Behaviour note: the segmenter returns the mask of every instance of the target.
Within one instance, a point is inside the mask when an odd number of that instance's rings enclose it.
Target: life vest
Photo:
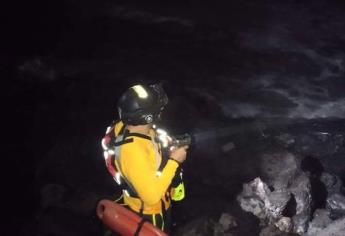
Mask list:
[[[121,146],[133,142],[133,138],[127,137],[128,131],[125,124],[123,125],[117,135],[115,135],[115,124],[122,121],[115,121],[112,125],[108,127],[105,135],[102,141],[102,145],[104,152],[104,156],[106,165],[109,172],[113,178],[126,195],[137,198],[139,197],[134,188],[129,181],[128,182],[121,173],[120,158],[120,154]],[[183,169],[179,168],[166,194],[166,197],[175,201],[183,200],[184,196],[184,187],[182,179],[182,170]],[[160,175],[161,171],[165,166],[168,160],[168,152],[167,145],[160,139],[156,138],[154,143],[158,143],[157,149],[159,149],[160,154],[162,158],[160,165],[157,171],[156,175]],[[159,131],[155,130],[157,136],[163,134]],[[162,211],[164,208],[162,206]]]

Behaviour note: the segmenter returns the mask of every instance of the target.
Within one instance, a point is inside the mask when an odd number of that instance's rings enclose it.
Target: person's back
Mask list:
[[[171,185],[174,179],[178,179],[180,169],[179,166],[185,159],[187,146],[170,150],[164,150],[165,143],[158,139],[156,130],[153,128],[153,124],[160,119],[161,112],[168,102],[167,96],[161,86],[157,85],[145,86],[137,85],[128,89],[120,98],[118,103],[119,119],[110,130],[111,136],[111,143],[108,138],[107,145],[103,145],[105,149],[113,145],[114,155],[105,156],[107,165],[110,172],[118,183],[122,181],[123,194],[121,200],[129,208],[157,227],[165,231],[169,231],[170,219],[170,213],[171,199],[174,192]]]

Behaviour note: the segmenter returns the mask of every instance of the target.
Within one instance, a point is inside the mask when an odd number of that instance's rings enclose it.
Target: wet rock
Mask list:
[[[293,216],[294,232],[301,234],[307,231],[309,220],[310,222],[311,208],[312,199],[311,192],[311,186],[309,178],[306,174],[303,173],[295,179],[290,189],[291,193],[294,195],[296,202],[296,214],[297,215]]]
[[[213,235],[213,231],[215,223],[214,220],[204,216],[205,217],[200,217],[187,223],[184,227],[180,228],[176,234],[176,235],[187,236],[208,236]]]
[[[283,217],[279,219],[275,224],[275,225],[280,231],[285,232],[291,232],[293,228],[293,223],[291,219],[292,218],[287,217]]]
[[[261,178],[256,178],[251,182],[247,184],[243,184],[243,190],[239,196],[238,195],[237,199],[241,207],[244,211],[250,212],[252,213],[260,219],[263,220],[267,218],[265,207],[265,201],[270,193],[271,192],[266,184],[262,182]]]
[[[268,197],[268,201],[266,205],[267,205],[268,211],[272,219],[277,219],[283,216],[282,215],[282,214],[287,204],[290,199],[290,195],[287,190],[281,189],[280,189],[273,191]]]
[[[311,210],[312,212],[319,208],[325,208],[326,201],[327,197],[327,189],[325,185],[321,180],[321,177],[324,170],[324,168],[322,164],[319,159],[313,156],[307,156],[302,160],[301,164],[301,168],[309,177],[311,188],[312,201],[312,205]]]
[[[237,227],[238,223],[237,225],[236,219],[232,216],[226,213],[223,213],[220,217],[219,222],[215,224],[214,229],[214,235],[225,235],[229,234],[229,232],[225,232],[232,228]]]
[[[336,193],[327,198],[326,208],[330,210],[331,214],[331,218],[336,219],[340,218],[345,216],[345,196]]]
[[[295,234],[289,233],[280,231],[279,228],[278,228],[274,225],[270,225],[262,229],[259,236],[292,236],[297,234]]]
[[[260,159],[261,159],[261,172],[264,180],[269,186],[273,186],[274,189],[286,189],[293,180],[295,176],[300,170],[298,167],[298,163],[297,157],[290,153],[281,152],[283,153],[275,153],[263,154]]]
[[[343,184],[341,180],[338,176],[333,175],[326,172],[323,172],[320,178],[320,179],[325,186],[327,190],[329,196],[336,193],[340,193],[341,189]]]
[[[342,218],[335,221],[330,224],[325,228],[321,230],[320,230],[314,234],[310,235],[311,236],[344,236],[345,228],[345,218]]]
[[[306,232],[310,219],[312,198],[311,191],[311,183],[308,175],[301,171],[299,167],[299,160],[292,153],[275,153],[273,154],[266,154],[262,155],[262,174],[267,181],[268,185],[259,178],[251,182],[243,185],[243,190],[237,199],[242,209],[252,213],[260,219],[263,224],[276,224],[284,231],[290,231],[301,234]]]
[[[310,222],[308,230],[306,236],[312,236],[328,226],[332,221],[330,217],[330,211],[325,209],[318,209],[314,212],[313,216],[313,220]]]
[[[290,197],[287,191],[279,190],[272,192],[267,185],[260,178],[256,178],[252,182],[243,185],[243,190],[241,194],[237,198],[243,210],[250,212],[262,220],[267,220],[271,221],[278,218],[282,216],[282,213]]]

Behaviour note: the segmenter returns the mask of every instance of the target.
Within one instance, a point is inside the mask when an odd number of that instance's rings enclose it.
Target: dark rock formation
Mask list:
[[[256,179],[249,183],[243,185],[243,190],[241,194],[237,198],[243,210],[248,212],[252,212],[256,216],[263,222],[267,220],[270,222],[282,216],[282,213],[288,200],[289,200],[289,196],[288,192],[280,192],[276,191],[274,194],[268,187],[260,178],[256,178]]]
[[[326,228],[332,221],[330,217],[330,211],[325,209],[317,209],[314,213],[313,218],[314,219],[310,222],[307,234],[311,236]]]
[[[275,189],[285,189],[289,187],[295,177],[300,172],[299,166],[299,162],[295,155],[290,153],[282,152],[275,153],[263,154],[260,159],[261,161],[261,175],[263,176],[263,180],[270,186],[271,186]]]
[[[331,223],[325,228],[316,232],[316,233],[311,234],[307,234],[307,236],[343,236],[345,231],[345,218],[341,218]]]
[[[247,184],[244,184],[242,193],[237,198],[242,208],[246,211],[251,212],[262,220],[262,223],[275,224],[282,230],[288,232],[295,232],[300,234],[306,232],[310,218],[312,197],[311,196],[311,184],[308,176],[299,169],[298,159],[290,153],[276,153],[271,155],[267,154],[262,156],[262,170],[264,178],[267,180],[268,185],[259,178]]]
[[[263,231],[261,231],[259,236],[293,236],[298,234],[289,233],[285,232],[282,232],[279,228],[274,225],[270,225],[266,226],[266,227],[261,230]]]
[[[290,191],[294,196],[296,200],[297,205],[296,208],[296,214],[294,217],[293,215],[294,232],[298,233],[302,233],[306,232],[310,218],[311,210],[312,197],[311,192],[311,187],[309,178],[304,174],[303,174],[299,176],[298,176],[293,183],[290,189]]]
[[[222,213],[218,220],[216,220],[211,217],[204,216],[195,219],[195,220],[188,222],[185,226],[180,228],[174,235],[191,236],[234,236],[241,235],[237,232],[235,232],[238,226],[237,219],[233,216],[228,213]]]
[[[327,191],[328,195],[329,196],[335,193],[339,193],[340,192],[343,185],[343,184],[340,178],[339,177],[326,172],[323,172],[320,178],[320,179],[325,186]]]
[[[327,209],[329,209],[331,214],[331,218],[336,219],[343,217],[345,217],[345,196],[342,195],[338,193],[336,193],[332,195],[327,199]]]
[[[229,230],[238,226],[237,220],[234,217],[227,213],[222,213],[217,223],[215,224],[214,229],[214,234],[215,236],[226,235],[234,235],[230,233],[229,234]]]
[[[204,216],[205,217],[200,217],[195,219],[195,220],[188,222],[184,227],[180,228],[176,234],[176,235],[187,236],[208,236],[213,235],[213,230],[215,222],[215,221],[209,218]]]
[[[299,162],[299,158],[289,153],[262,154],[262,177],[264,181],[259,178],[243,185],[243,190],[237,198],[242,209],[252,213],[260,219],[261,223],[264,227],[261,231],[260,236],[264,236],[287,235],[292,232],[299,235],[314,236],[334,235],[337,236],[344,235],[345,197],[341,194],[342,186],[342,182],[339,177],[325,172],[321,162],[316,157],[308,156]],[[323,135],[319,135],[322,140],[327,139],[328,136]]]

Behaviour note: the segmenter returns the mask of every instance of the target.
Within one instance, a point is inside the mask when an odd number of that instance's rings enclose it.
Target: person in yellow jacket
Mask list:
[[[161,113],[168,102],[167,96],[161,85],[136,85],[129,88],[120,98],[118,102],[118,106],[119,120],[108,128],[106,137],[102,141],[103,147],[105,151],[105,156],[108,169],[123,190],[121,201],[129,208],[157,227],[165,231],[169,231],[171,222],[170,215],[171,199],[176,200],[181,200],[184,196],[184,186],[181,177],[182,174],[180,166],[185,160],[188,146],[176,148],[166,148],[169,136],[162,135],[162,131],[155,129],[154,123],[160,119]]]

